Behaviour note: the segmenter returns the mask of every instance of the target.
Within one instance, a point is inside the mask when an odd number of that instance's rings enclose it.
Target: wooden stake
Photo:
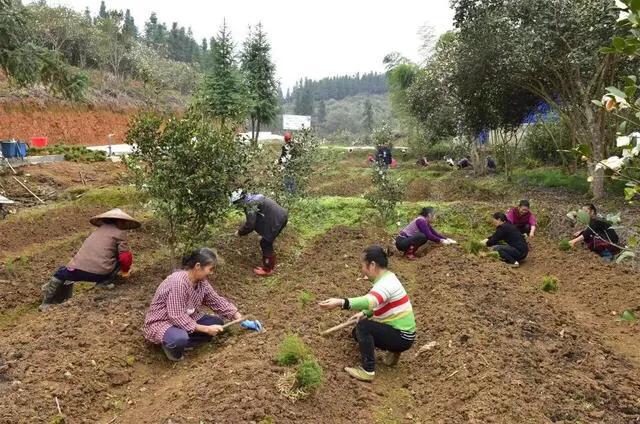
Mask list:
[[[45,202],[34,193],[23,183],[17,178],[14,175],[13,179],[15,180],[24,188],[37,199],[40,203],[44,204]]]
[[[55,400],[59,415],[63,416],[61,409],[57,396],[56,395]]]

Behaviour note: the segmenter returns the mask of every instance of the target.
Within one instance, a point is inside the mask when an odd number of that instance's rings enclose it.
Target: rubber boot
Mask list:
[[[258,276],[267,277],[272,275],[275,267],[275,254],[270,256],[263,256],[263,265],[260,267],[254,268],[253,272]]]
[[[415,247],[413,246],[409,246],[409,247],[405,253],[405,258],[409,260],[416,260],[417,258],[415,255]]]
[[[63,303],[69,299],[73,296],[73,290],[74,284],[66,284],[66,281],[62,286],[58,292],[57,296],[54,299],[54,303]]]
[[[42,286],[43,295],[43,299],[42,303],[39,307],[40,312],[44,312],[50,308],[52,304],[56,303],[60,303],[58,300],[60,295],[59,293],[61,288],[64,284],[64,281],[60,280],[56,277],[52,277],[47,283]]]

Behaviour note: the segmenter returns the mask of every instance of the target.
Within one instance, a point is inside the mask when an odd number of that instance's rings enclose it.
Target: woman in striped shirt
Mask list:
[[[400,353],[409,349],[415,340],[416,332],[416,325],[411,303],[404,288],[394,273],[388,270],[388,258],[384,249],[379,246],[370,246],[363,252],[362,261],[362,270],[364,275],[374,282],[372,289],[364,296],[352,298],[331,298],[321,302],[320,306],[326,309],[341,308],[361,311],[352,317],[358,322],[353,332],[353,336],[359,344],[362,363],[361,367],[346,367],[345,371],[354,378],[363,381],[373,381],[375,374],[375,347],[388,352],[383,363],[389,366],[395,366],[399,359]]]
[[[208,280],[217,264],[217,255],[209,249],[201,248],[182,259],[183,269],[175,272],[165,279],[157,289],[145,318],[143,333],[146,339],[152,343],[161,345],[168,359],[172,361],[179,361],[183,359],[184,349],[192,348],[210,341],[212,337],[224,331],[222,318],[239,319],[241,315],[233,304],[215,292]],[[222,317],[204,314],[198,310],[203,306],[208,306]]]

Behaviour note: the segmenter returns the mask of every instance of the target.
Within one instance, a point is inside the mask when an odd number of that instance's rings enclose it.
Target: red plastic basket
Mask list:
[[[35,148],[39,148],[46,147],[48,144],[48,137],[35,137],[31,138],[31,146]]]

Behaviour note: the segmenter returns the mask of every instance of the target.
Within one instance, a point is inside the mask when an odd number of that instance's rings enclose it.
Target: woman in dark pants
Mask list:
[[[440,234],[430,225],[435,219],[435,209],[430,207],[426,207],[421,210],[421,214],[402,230],[396,239],[396,247],[399,251],[404,252],[405,257],[410,260],[416,260],[415,252],[428,241],[430,241],[441,244],[456,244],[455,240],[445,237]]]
[[[519,229],[509,222],[505,214],[501,212],[497,212],[493,214],[493,223],[496,228],[495,233],[483,242],[494,251],[498,253],[503,261],[514,267],[518,267],[520,264],[519,262],[525,259],[528,253],[528,245]],[[501,244],[503,242],[506,244]]]

